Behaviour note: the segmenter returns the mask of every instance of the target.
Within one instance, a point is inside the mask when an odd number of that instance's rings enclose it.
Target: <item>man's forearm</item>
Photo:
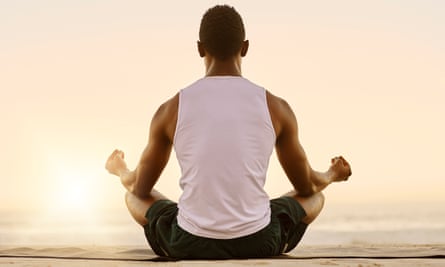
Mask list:
[[[130,192],[133,192],[135,183],[136,181],[136,173],[135,171],[131,171],[127,169],[125,170],[124,170],[119,173],[119,177],[120,177],[122,185]]]
[[[140,198],[144,198],[149,197],[153,186],[150,186],[145,184],[141,184],[140,178],[138,182],[138,178],[143,174],[139,173],[141,172],[141,168],[139,165],[138,168],[137,168],[133,171],[126,170],[121,172],[120,176],[121,180],[121,182],[126,189],[131,193]]]
[[[334,176],[332,172],[331,171],[321,172],[315,171],[313,170],[311,174],[311,179],[313,183],[313,189],[315,192],[313,193],[317,193],[323,191],[327,186],[333,182],[334,178]]]

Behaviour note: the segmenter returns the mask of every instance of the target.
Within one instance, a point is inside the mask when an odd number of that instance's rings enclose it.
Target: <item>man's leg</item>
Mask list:
[[[148,198],[142,199],[129,192],[126,193],[125,198],[126,204],[129,211],[132,216],[136,221],[138,223],[142,226],[146,225],[148,222],[145,216],[149,208],[158,200],[167,199],[167,198],[157,191],[153,189]]]
[[[302,222],[309,224],[313,222],[317,217],[320,213],[324,205],[324,195],[320,192],[308,197],[304,197],[298,196],[296,192],[295,191],[291,191],[284,196],[286,196],[294,198],[302,206],[306,213],[306,217],[304,218],[303,218]]]

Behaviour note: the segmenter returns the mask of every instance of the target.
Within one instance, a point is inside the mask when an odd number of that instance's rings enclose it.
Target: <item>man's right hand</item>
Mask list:
[[[350,164],[341,156],[337,157],[335,157],[331,159],[331,165],[329,169],[329,171],[333,173],[334,174],[334,178],[333,180],[334,182],[347,181],[349,177],[350,177],[352,173]]]
[[[127,165],[124,159],[124,153],[121,151],[116,149],[112,153],[107,160],[105,168],[112,174],[116,175],[117,176],[121,176],[122,172],[127,171],[128,171]]]

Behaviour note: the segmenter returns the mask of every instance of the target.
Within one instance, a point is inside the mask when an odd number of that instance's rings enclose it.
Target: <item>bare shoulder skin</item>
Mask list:
[[[332,165],[327,172],[318,172],[312,169],[309,163],[305,152],[298,138],[298,126],[296,118],[291,108],[286,101],[268,92],[267,93],[267,101],[272,121],[276,134],[276,144],[275,146],[278,158],[288,178],[299,196],[309,196],[321,191],[328,185],[333,182],[346,180],[351,174],[350,165],[341,157],[336,157],[331,160]]]

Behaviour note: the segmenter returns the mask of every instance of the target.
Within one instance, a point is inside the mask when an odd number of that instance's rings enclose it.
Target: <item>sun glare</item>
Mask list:
[[[60,161],[53,165],[52,172],[47,178],[49,183],[51,183],[48,187],[44,209],[38,213],[37,218],[29,225],[43,236],[47,234],[52,237],[49,240],[55,244],[78,243],[82,244],[89,243],[93,243],[102,238],[102,228],[104,224],[104,214],[100,211],[98,199],[96,192],[100,188],[98,180],[97,170],[91,167],[80,164],[73,166],[64,164]],[[103,239],[108,241],[107,236]]]
[[[84,173],[76,172],[68,172],[66,173],[57,175],[49,205],[49,209],[57,212],[81,214],[90,213],[95,207],[95,200],[91,193],[94,186],[93,181],[91,176]]]
[[[58,189],[59,200],[57,204],[65,208],[72,210],[82,210],[88,208],[88,203],[91,202],[89,191],[87,186],[85,182],[77,177],[69,175],[65,177],[61,178],[61,183]]]

